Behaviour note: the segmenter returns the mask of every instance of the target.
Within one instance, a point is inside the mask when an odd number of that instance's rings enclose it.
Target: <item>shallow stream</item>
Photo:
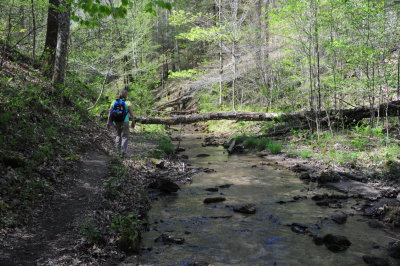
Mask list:
[[[165,196],[154,202],[149,215],[150,231],[144,235],[144,247],[150,250],[143,253],[140,259],[142,264],[170,265],[187,265],[194,262],[207,262],[213,265],[365,265],[361,256],[366,254],[387,257],[385,249],[392,238],[381,229],[374,229],[367,225],[370,220],[351,208],[360,199],[350,199],[343,202],[340,210],[350,214],[345,224],[339,225],[329,219],[323,220],[335,209],[317,206],[310,198],[316,193],[341,194],[337,192],[315,187],[315,185],[305,184],[289,171],[277,169],[274,163],[268,165],[268,160],[252,155],[228,155],[222,147],[202,147],[201,135],[195,132],[188,132],[183,135],[181,145],[186,151],[182,153],[188,156],[192,168],[210,168],[216,171],[209,173],[201,172],[193,177],[193,183],[182,186],[177,195]],[[288,224],[299,223],[311,226],[312,233],[323,236],[328,233],[346,236],[353,243],[346,251],[335,253],[331,252],[324,245],[316,246],[310,236],[293,232]],[[251,203],[256,205],[257,213],[248,215],[233,212],[231,205]],[[163,244],[154,240],[163,233],[185,239],[184,244]],[[227,201],[218,203],[204,204],[203,200],[208,197],[225,196]],[[307,199],[281,204],[276,202],[291,200],[296,195],[307,196]],[[219,188],[219,192],[209,192],[204,189],[230,184],[229,188]],[[200,154],[207,154],[207,157],[196,157]],[[320,223],[320,229],[315,225]],[[393,260],[391,265],[396,265]]]

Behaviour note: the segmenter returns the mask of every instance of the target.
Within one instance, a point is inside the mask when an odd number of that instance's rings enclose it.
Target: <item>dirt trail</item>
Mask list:
[[[17,229],[13,234],[9,235],[4,239],[0,239],[0,265],[42,265],[77,264],[80,262],[73,259],[77,257],[77,251],[74,247],[79,236],[76,229],[84,222],[84,217],[90,213],[95,211],[101,208],[102,202],[101,191],[104,180],[108,173],[108,169],[109,157],[102,153],[96,151],[86,153],[76,169],[71,175],[69,180],[55,192],[52,200],[44,206],[42,210],[34,214],[30,223],[21,229]]]

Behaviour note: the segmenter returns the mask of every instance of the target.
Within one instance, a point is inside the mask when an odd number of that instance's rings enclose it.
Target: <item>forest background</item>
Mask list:
[[[20,107],[34,98],[46,107],[55,97],[89,112],[91,116],[105,113],[118,90],[127,86],[136,115],[158,115],[170,111],[190,110],[194,112],[233,111],[249,111],[282,113],[310,111],[314,114],[305,125],[283,125],[279,120],[257,123],[259,134],[285,127],[292,138],[284,143],[286,154],[323,160],[333,165],[346,165],[354,168],[361,162],[371,170],[387,167],[392,172],[393,165],[397,165],[400,155],[398,141],[398,119],[381,110],[371,111],[368,119],[351,121],[350,125],[340,121],[341,110],[363,106],[374,107],[400,98],[400,5],[399,1],[345,0],[216,0],[193,1],[189,0],[170,1],[130,0],[113,1],[87,0],[71,1],[65,0],[9,0],[0,2],[0,36],[2,53],[15,53],[36,76],[45,76],[45,81],[52,85],[46,89],[28,88],[12,83],[17,79],[2,74],[3,99],[12,94],[12,99],[2,101],[3,111],[10,111],[12,106]],[[236,122],[209,122],[209,130],[237,131],[242,134],[254,132],[255,122]],[[5,134],[0,137],[0,147],[10,147],[19,141]],[[78,125],[87,114],[76,112],[70,114],[71,124]],[[7,128],[7,124],[13,116],[6,112],[1,115],[2,129]],[[332,121],[324,115],[331,109],[336,110],[337,118]],[[50,149],[43,144],[38,157],[47,157]],[[21,129],[25,135],[29,135],[28,129]]]

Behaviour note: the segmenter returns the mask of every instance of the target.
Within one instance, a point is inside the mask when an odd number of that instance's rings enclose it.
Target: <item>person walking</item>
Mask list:
[[[117,99],[110,106],[108,118],[106,126],[108,130],[111,126],[111,121],[115,128],[116,133],[115,146],[117,151],[122,157],[126,156],[128,148],[128,143],[130,131],[129,130],[129,125],[130,119],[132,120],[131,124],[131,128],[135,128],[135,124],[133,110],[131,104],[127,101],[128,93],[126,89],[124,89],[119,92]]]

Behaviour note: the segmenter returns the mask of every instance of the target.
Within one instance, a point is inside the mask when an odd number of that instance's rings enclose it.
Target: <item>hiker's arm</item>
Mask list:
[[[110,127],[110,119],[112,108],[112,106],[109,110],[108,118],[107,121],[106,128],[109,129]]]
[[[132,106],[128,106],[130,107],[128,108],[130,117],[132,119],[131,126],[133,129],[135,126],[134,114],[133,111]]]

